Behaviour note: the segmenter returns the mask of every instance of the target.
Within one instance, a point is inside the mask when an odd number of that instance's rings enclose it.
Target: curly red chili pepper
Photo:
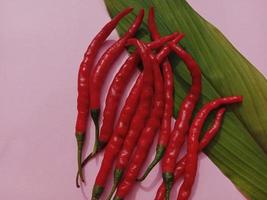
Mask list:
[[[243,98],[242,96],[229,96],[231,97],[226,97],[217,99],[210,102],[203,106],[200,110],[196,115],[194,119],[190,128],[189,133],[187,147],[187,152],[186,156],[187,156],[185,164],[184,179],[183,183],[179,191],[178,198],[176,199],[181,200],[186,200],[189,198],[191,191],[192,186],[193,186],[197,169],[198,157],[198,147],[199,145],[198,140],[200,132],[207,117],[211,111],[223,105],[225,105],[242,102]]]
[[[96,55],[102,44],[114,29],[123,17],[131,12],[133,8],[127,8],[114,17],[111,21],[104,26],[101,31],[97,34],[88,47],[86,53],[85,51],[84,57],[80,65],[78,76],[78,90],[77,107],[78,113],[76,121],[76,133],[75,133],[77,141],[78,149],[78,156],[77,154],[78,162],[78,167],[80,176],[83,181],[83,179],[81,167],[81,163],[82,151],[85,138],[86,127],[88,119],[89,109],[89,103],[90,105],[89,98],[90,94],[89,89],[89,82],[90,72],[94,62]]]
[[[96,65],[96,67],[94,68],[90,78],[90,92],[91,90],[90,100],[91,116],[94,122],[95,126],[95,142],[94,149],[92,153],[92,155],[96,154],[96,152],[98,152],[102,145],[99,141],[99,127],[100,103],[100,97],[101,89],[103,85],[103,83],[110,69],[112,64],[122,52],[128,39],[134,35],[138,29],[142,22],[142,20],[144,15],[144,11],[142,8],[138,15],[136,18],[134,22],[129,29],[122,38],[121,38],[110,47],[101,57]]]
[[[221,108],[216,114],[214,121],[212,125],[206,132],[201,140],[201,141],[198,148],[198,152],[201,152],[210,142],[218,132],[221,126],[223,117],[226,109],[225,108]],[[175,181],[176,181],[183,175],[186,163],[186,154],[183,158],[176,163],[175,172],[174,170]],[[158,189],[156,196],[154,200],[165,200],[166,190],[164,183],[162,183]]]
[[[112,168],[111,167],[116,157],[120,150],[129,127],[132,118],[138,105],[143,84],[143,73],[141,73],[138,78],[129,95],[126,100],[119,117],[119,119],[117,123],[111,138],[105,150],[104,156],[102,161],[101,166],[96,178],[94,186],[92,198],[97,199],[99,199],[104,189],[105,184],[108,176]]]
[[[132,152],[135,146],[141,132],[149,116],[150,111],[151,107],[153,92],[153,84],[152,63],[149,52],[150,52],[144,43],[134,39],[135,43],[133,44],[137,46],[137,50],[140,54],[143,63],[144,69],[144,75],[143,88],[142,90],[139,104],[135,114],[131,122],[130,128],[124,141],[122,149],[121,149],[115,165],[114,178],[114,183],[110,197],[111,197],[116,187],[119,182],[128,163]]]
[[[123,199],[127,195],[134,184],[141,168],[147,156],[150,145],[151,146],[154,137],[157,131],[160,126],[163,113],[164,109],[164,95],[163,82],[159,66],[155,58],[150,55],[153,62],[154,87],[155,93],[153,99],[153,104],[151,113],[149,118],[144,128],[138,141],[136,149],[132,156],[122,181],[119,185],[116,195],[114,199]]]
[[[173,74],[171,65],[168,59],[169,58],[165,58],[162,65],[162,69],[164,78],[164,83],[165,103],[164,112],[161,124],[160,134],[159,134],[157,147],[156,148],[156,154],[154,159],[148,167],[144,174],[141,178],[138,179],[138,181],[143,181],[156,164],[160,161],[164,154],[168,143],[171,130],[171,122],[173,110],[173,88],[174,90],[173,81]],[[154,10],[152,6],[149,11],[148,20],[148,28],[151,34],[152,39],[155,40],[159,39],[161,37],[157,29],[155,21]]]

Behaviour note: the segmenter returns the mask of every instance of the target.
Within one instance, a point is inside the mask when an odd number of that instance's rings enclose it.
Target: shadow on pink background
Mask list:
[[[17,199],[28,200],[34,199],[39,200],[57,199],[62,200],[85,199],[84,194],[90,197],[92,186],[103,155],[92,161],[86,168],[86,178],[87,184],[83,189],[84,193],[80,190],[75,188],[74,180],[76,172],[76,144],[74,136],[74,125],[76,114],[76,83],[78,66],[88,43],[102,26],[109,18],[103,2],[98,0],[60,0],[56,1],[12,0],[0,0],[0,88],[1,92],[0,115],[1,130],[0,139],[0,199],[13,200]],[[265,10],[266,2],[262,0],[251,1],[247,0],[232,1],[228,0],[220,1],[205,0],[201,1],[190,0],[191,5],[220,29],[249,60],[257,66],[260,71],[267,75],[266,63],[267,27]],[[192,200],[206,200],[210,199],[223,200],[240,200],[245,199],[231,183],[209,160],[205,155],[201,154],[200,166]],[[161,179],[158,166],[144,183],[136,187],[127,199],[152,199]],[[123,61],[123,56],[114,67],[114,73]],[[113,40],[118,39],[115,31],[109,39]],[[91,141],[87,146],[87,151],[91,150],[92,146]],[[112,78],[113,74],[109,76],[109,82]],[[105,84],[106,91],[109,84]],[[89,135],[88,140],[93,140]],[[148,159],[152,159],[152,153]],[[109,42],[103,49],[108,47]]]

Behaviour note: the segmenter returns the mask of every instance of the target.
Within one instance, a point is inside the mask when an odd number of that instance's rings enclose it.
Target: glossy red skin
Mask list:
[[[132,37],[136,32],[140,26],[141,25],[144,14],[144,10],[142,9],[139,14],[136,18],[134,22],[129,29],[122,38],[121,38],[110,47],[101,57],[93,70],[91,74],[90,81],[90,89],[91,93],[90,98],[90,108],[93,109],[99,109],[100,105],[100,96],[102,87],[107,75],[110,70],[112,65],[114,62],[122,52],[128,39]]]
[[[191,193],[191,189],[194,183],[195,177],[197,171],[198,155],[198,148],[199,144],[198,140],[201,130],[206,119],[210,112],[219,107],[225,105],[242,102],[242,96],[230,96],[232,97],[228,97],[220,98],[210,102],[202,107],[201,109],[196,115],[194,119],[190,128],[189,133],[187,147],[187,158],[185,163],[184,180],[179,192],[177,200],[187,200],[189,197]]]
[[[142,130],[149,116],[149,115],[151,108],[153,93],[153,75],[151,66],[152,66],[151,60],[149,56],[149,52],[147,48],[144,44],[143,42],[135,40],[137,48],[137,50],[140,54],[143,63],[144,69],[144,78],[143,87],[139,104],[135,114],[131,122],[130,128],[124,141],[123,146],[116,161],[115,170],[124,170],[128,164],[131,155]]]
[[[173,74],[171,65],[168,59],[165,55],[165,60],[163,61],[162,68],[164,80],[164,86],[165,102],[163,118],[162,119],[160,133],[158,139],[158,146],[165,147],[167,146],[169,140],[171,129],[171,122],[173,111],[173,93],[174,89],[173,82]],[[149,11],[148,22],[148,26],[152,39],[155,40],[159,39],[161,37],[157,29],[157,27],[155,21],[154,9],[151,7]],[[170,49],[168,46],[166,48]]]
[[[118,187],[117,190],[116,196],[123,199],[130,191],[132,187],[136,182],[136,179],[141,168],[147,156],[155,135],[161,124],[161,121],[164,109],[164,93],[163,82],[161,74],[159,65],[154,58],[150,58],[153,62],[154,87],[155,93],[153,99],[153,104],[151,113],[149,118],[143,130],[139,139],[135,150],[131,157],[130,163],[129,163],[126,172],[125,170],[125,175]]]
[[[114,78],[109,89],[106,100],[105,107],[103,113],[103,119],[102,126],[100,130],[100,132],[99,141],[103,144],[107,143],[112,133],[115,117],[118,106],[120,102],[120,100],[124,90],[128,83],[134,70],[136,69],[136,66],[140,59],[137,53],[134,53],[128,58]],[[161,38],[160,39],[153,42],[147,44],[148,48],[152,49],[161,47],[164,43],[172,39],[178,35],[175,33]]]
[[[105,108],[103,112],[103,120],[102,125],[100,131],[99,141],[102,143],[107,143],[112,133],[118,107],[122,96],[124,91],[132,76],[132,75],[137,68],[138,67],[136,67],[139,61],[139,57],[138,54],[134,53],[134,54],[130,55],[118,72],[115,76],[112,82],[107,95],[105,106]]]
[[[133,10],[131,8],[127,8],[121,12],[105,25],[92,41],[87,49],[87,50],[84,55],[84,57],[80,65],[78,76],[78,90],[77,107],[78,113],[76,121],[76,135],[77,133],[81,134],[85,132],[89,113],[89,108],[90,104],[89,99],[90,94],[89,87],[89,80],[91,69],[95,60],[96,55],[100,48],[103,43],[110,34],[115,28],[121,19],[130,12]]]
[[[128,97],[127,98],[118,120],[111,138],[105,150],[104,156],[101,165],[100,169],[98,173],[95,181],[95,185],[102,186],[103,188],[105,184],[108,176],[112,168],[111,167],[123,144],[124,139],[128,131],[130,124],[132,118],[135,112],[138,105],[143,84],[143,73],[141,73],[138,78]]]
[[[175,168],[176,160],[178,156],[185,139],[185,136],[188,130],[191,117],[194,109],[199,99],[201,92],[201,73],[200,69],[198,65],[190,55],[179,46],[173,43],[169,45],[174,52],[181,58],[186,65],[191,74],[192,80],[192,84],[190,89],[187,95],[180,105],[178,116],[175,123],[166,151],[162,160],[162,169],[163,173],[173,173]]]
[[[212,125],[206,132],[200,143],[198,148],[198,152],[201,152],[210,142],[213,139],[220,129],[221,125],[225,110],[225,108],[221,108],[216,114],[214,121]],[[186,162],[186,154],[183,158],[176,163],[175,172],[174,170],[175,181],[177,181],[184,173]],[[155,200],[163,200],[165,199],[166,191],[164,183],[162,183],[158,189],[156,196],[154,199]]]
[[[143,75],[140,75],[135,87],[137,87],[130,94],[126,103],[121,113],[116,127],[105,151],[104,157],[102,161],[100,169],[95,182],[95,185],[104,187],[109,173],[111,168],[110,167],[114,161],[116,156],[120,150],[129,127],[129,125],[137,107],[138,100],[140,95],[141,89],[140,89],[143,82]],[[109,105],[114,107],[118,103],[118,99],[121,97],[121,93],[128,81],[130,74],[133,70],[133,64],[137,64],[139,57],[135,52],[128,60],[128,64],[123,66],[115,77],[109,91],[115,91],[108,93],[107,98],[113,98],[113,100],[106,101],[106,107],[104,111],[104,120],[105,118],[105,112],[106,108],[109,112],[115,112],[113,108],[109,109]],[[154,48],[158,48],[168,41],[172,39],[178,35],[173,33],[172,35],[163,37],[156,41],[146,44],[148,48],[152,49]],[[100,140],[101,142],[109,140],[105,137],[101,137],[101,131],[100,134]],[[114,123],[112,120],[107,123]],[[112,127],[110,130],[114,129]],[[105,123],[105,119],[103,123]]]

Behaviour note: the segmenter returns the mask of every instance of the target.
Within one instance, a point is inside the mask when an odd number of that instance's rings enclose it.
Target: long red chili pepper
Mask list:
[[[83,180],[82,172],[81,167],[81,162],[82,150],[85,138],[86,127],[88,118],[89,110],[89,103],[90,105],[89,98],[90,94],[89,89],[89,82],[90,72],[94,62],[96,55],[100,48],[102,44],[114,29],[123,17],[131,12],[133,8],[127,8],[114,17],[111,21],[107,23],[95,37],[90,44],[85,52],[84,57],[80,65],[78,76],[78,90],[77,107],[78,113],[76,121],[76,134],[75,132],[77,142],[78,150],[78,156],[77,154],[78,162],[78,167],[81,178]]]
[[[111,135],[113,128],[113,126],[117,109],[120,101],[119,101],[123,92],[124,88],[125,88],[129,81],[133,71],[139,60],[139,55],[138,57],[137,53],[129,57],[116,75],[112,82],[108,92],[106,100],[106,105],[103,114],[103,119],[102,126],[100,130],[99,141],[102,147],[105,146],[109,139]],[[153,48],[158,47],[155,45],[159,45],[161,46],[163,42],[168,41],[178,34],[176,33],[173,34],[168,36],[166,36],[162,39],[158,38],[159,39],[157,43],[150,43],[148,44],[148,48]]]
[[[114,177],[114,181],[111,193],[109,197],[111,197],[117,186],[129,161],[132,152],[135,146],[141,132],[149,116],[150,111],[151,107],[153,92],[153,81],[152,66],[152,62],[150,56],[150,52],[143,42],[139,41],[140,40],[135,40],[136,44],[137,50],[140,54],[143,64],[144,68],[144,75],[143,88],[141,93],[140,102],[131,122],[130,128],[124,141],[122,149],[121,149],[115,165]]]
[[[99,198],[103,191],[107,178],[109,172],[111,168],[110,167],[114,161],[115,157],[119,152],[121,146],[128,130],[128,127],[132,117],[137,106],[137,101],[135,105],[133,102],[130,102],[131,106],[131,108],[129,111],[129,106],[124,108],[121,115],[122,117],[119,121],[106,150],[104,156],[103,160],[94,185],[93,194],[93,198],[97,199],[98,198]],[[154,43],[149,43],[147,44],[148,48],[151,48],[156,46],[154,45],[158,43],[159,42],[156,43],[152,42]],[[162,40],[159,40],[162,44],[159,45],[161,46],[166,41]],[[128,45],[130,45],[131,41],[132,40],[128,40]],[[177,36],[177,38],[182,39],[182,36]],[[163,91],[159,93],[162,95]],[[134,54],[132,55],[136,56],[138,55]],[[123,128],[120,126],[124,125]]]
[[[138,136],[134,136],[135,132],[133,131],[129,131],[129,132],[125,141],[126,141],[125,144],[129,143],[128,146],[126,145],[126,150],[122,150],[117,161],[117,166],[115,167],[114,178],[114,182],[111,193],[110,193],[109,198],[109,200],[112,196],[123,174],[123,171],[126,166],[127,166],[128,160],[133,148],[134,148],[133,145],[135,142],[137,140],[132,138],[136,137]],[[168,48],[164,48],[155,56],[155,60],[159,63],[169,54],[171,50]],[[173,42],[177,43],[182,39],[184,35],[183,34],[179,34],[173,41]],[[134,44],[137,42],[136,39],[130,39],[127,44],[129,45]],[[138,125],[138,121],[136,120],[137,125],[135,125],[134,124],[133,129]],[[139,114],[137,112],[136,114],[137,118]],[[130,145],[129,144],[130,144],[132,145],[130,149],[129,147]],[[142,112],[140,108],[140,113]],[[123,159],[119,158],[122,157]]]
[[[99,140],[101,144],[105,145],[108,141],[112,133],[117,109],[119,105],[120,99],[122,95],[125,88],[129,82],[132,75],[139,61],[139,57],[137,53],[130,55],[129,57],[120,69],[118,73],[116,75],[112,82],[107,95],[105,106],[103,113],[103,120],[102,125],[100,131]]]
[[[192,186],[193,186],[197,169],[198,157],[198,148],[199,144],[198,140],[200,132],[207,117],[211,111],[223,105],[229,104],[238,103],[242,102],[243,98],[242,96],[229,96],[231,97],[226,97],[217,99],[210,102],[202,107],[195,117],[190,128],[189,132],[187,148],[187,156],[185,164],[184,179],[183,183],[179,191],[178,198],[176,199],[181,200],[186,200],[189,198],[191,191]]]
[[[136,18],[134,22],[129,29],[122,38],[121,38],[110,47],[101,57],[96,65],[96,67],[94,68],[90,78],[90,93],[91,91],[90,100],[91,116],[94,122],[95,126],[95,143],[93,151],[92,155],[99,151],[99,150],[103,144],[102,145],[99,141],[99,127],[100,103],[100,99],[101,89],[103,85],[103,83],[113,63],[122,52],[124,50],[125,44],[129,38],[133,36],[136,32],[141,24],[144,15],[144,11],[142,8],[141,10]]]
[[[171,137],[162,160],[163,179],[166,186],[167,192],[167,196],[168,196],[174,180],[174,174],[173,174],[175,167],[176,160],[178,156],[185,139],[185,135],[189,129],[189,125],[192,114],[195,107],[199,99],[201,92],[201,73],[200,69],[198,65],[192,57],[184,50],[179,46],[173,43],[169,44],[170,48],[181,58],[186,65],[191,74],[192,80],[192,84],[190,89],[187,95],[180,105],[178,116],[175,123],[174,128],[171,134]]]
[[[158,139],[158,143],[156,149],[156,154],[154,159],[148,167],[142,177],[137,180],[140,181],[144,180],[149,173],[158,162],[160,161],[164,154],[169,140],[171,129],[171,122],[173,110],[173,88],[174,90],[173,81],[173,74],[171,65],[168,59],[167,57],[162,64],[162,68],[164,79],[164,83],[165,103],[164,112],[162,120],[161,125],[160,133]],[[155,22],[155,18],[154,11],[153,7],[150,7],[148,18],[148,28],[151,34],[152,39],[155,40],[159,39],[161,37],[157,29],[156,23]]]
[[[99,141],[103,144],[101,147],[104,147],[107,142],[109,137],[108,134],[112,133],[113,129],[113,125],[116,113],[116,112],[122,92],[130,79],[132,72],[136,66],[136,65],[139,60],[139,55],[138,57],[136,53],[130,56],[123,65],[119,71],[115,76],[114,80],[113,80],[108,93],[106,102],[106,106],[104,110],[104,116],[103,125],[101,126],[107,127],[111,127],[108,131],[106,127],[104,132],[100,131]],[[163,37],[158,40],[148,43],[147,42],[147,47],[150,49],[158,48],[160,47],[166,42],[173,39],[174,37],[176,41],[180,40],[183,36],[184,35],[177,35],[177,33],[173,33],[173,34],[166,36]],[[82,167],[86,165],[89,160],[96,154],[89,154],[83,162]],[[158,59],[163,59],[161,58],[166,55],[171,51],[167,49],[163,52],[159,53]],[[76,186],[79,187],[78,179],[78,175],[77,173],[76,180]],[[105,125],[105,123],[109,124]],[[99,151],[101,150],[100,148]]]
[[[93,190],[92,198],[95,199],[99,199],[104,189],[105,184],[110,171],[112,169],[111,167],[116,157],[116,156],[119,152],[122,145],[130,124],[132,118],[138,105],[143,84],[143,73],[141,73],[138,78],[129,95],[126,100],[119,117],[119,119],[117,123],[112,136],[105,150],[104,156],[102,161],[101,166],[96,178]]]
[[[226,109],[225,108],[221,108],[216,114],[215,118],[212,125],[206,132],[201,140],[201,141],[198,148],[198,152],[201,152],[210,142],[218,132],[221,126],[223,117]],[[174,170],[175,181],[176,181],[183,175],[186,163],[186,154],[183,158],[176,163],[175,172]],[[166,190],[164,183],[162,183],[158,189],[156,196],[154,200],[165,200]]]
[[[114,199],[118,200],[119,199],[123,199],[129,192],[132,187],[136,181],[137,176],[141,168],[143,163],[147,157],[148,151],[153,141],[153,139],[157,131],[161,124],[161,121],[164,109],[164,91],[163,82],[159,66],[155,58],[150,55],[153,64],[154,86],[155,93],[153,99],[153,104],[151,113],[149,118],[144,128],[138,141],[136,149],[132,156],[122,181],[119,185],[116,195]]]
[[[122,93],[128,82],[129,81],[133,71],[139,61],[139,57],[137,53],[132,55],[128,58],[114,78],[109,89],[106,100],[106,105],[103,114],[103,121],[99,136],[99,142],[101,145],[99,150],[104,147],[107,143],[111,135],[115,118],[116,113]],[[149,49],[159,48],[164,43],[177,37],[177,33],[173,33],[173,34],[166,36],[155,41],[147,44]]]

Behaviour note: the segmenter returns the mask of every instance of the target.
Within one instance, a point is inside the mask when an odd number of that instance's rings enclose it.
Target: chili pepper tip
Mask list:
[[[103,192],[104,188],[104,187],[98,185],[94,185],[93,189],[92,196],[91,200],[98,200]]]
[[[158,145],[157,149],[156,150],[156,154],[154,159],[148,167],[142,177],[135,179],[138,181],[143,181],[154,167],[161,159],[163,156],[165,152],[165,148],[166,149],[164,146]]]
[[[173,173],[169,173],[167,173],[169,172],[163,173],[163,179],[166,189],[166,200],[169,200],[170,198],[170,194],[171,188],[173,185],[174,180],[174,176]]]
[[[82,181],[83,183],[84,181],[84,180],[82,172],[82,163],[81,165],[82,161],[81,162],[82,158],[82,151],[85,139],[85,135],[84,133],[76,132],[76,137],[78,149],[78,153],[77,151],[78,155],[77,154],[78,162],[78,174],[80,177]],[[76,185],[77,187],[77,184]]]

